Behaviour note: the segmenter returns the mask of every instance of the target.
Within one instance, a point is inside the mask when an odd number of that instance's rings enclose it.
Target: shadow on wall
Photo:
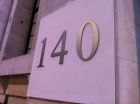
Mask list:
[[[136,40],[137,54],[138,65],[138,69],[139,73],[138,72],[139,76],[139,92],[140,90],[140,0],[133,0],[134,14],[134,22],[135,26]]]
[[[43,17],[50,14],[63,7],[76,0],[43,0],[45,1],[39,3],[41,3],[41,8],[40,8],[42,13],[41,17]]]

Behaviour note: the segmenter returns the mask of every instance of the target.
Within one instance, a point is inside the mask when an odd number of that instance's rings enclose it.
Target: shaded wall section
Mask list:
[[[2,42],[4,37],[5,31],[8,21],[9,17],[13,2],[13,0],[8,1],[10,0],[0,0],[0,47],[1,49]]]
[[[137,54],[138,65],[139,73],[139,90],[140,88],[140,0],[133,0],[133,5],[134,3],[133,7],[134,5],[134,22],[135,26],[136,40]]]
[[[140,64],[140,1],[139,0],[134,0],[134,18],[135,20],[134,20],[134,24],[135,24],[135,31],[136,31],[136,40],[138,40],[136,41],[137,42],[137,55],[138,55],[138,63]],[[140,65],[139,66],[140,66]]]

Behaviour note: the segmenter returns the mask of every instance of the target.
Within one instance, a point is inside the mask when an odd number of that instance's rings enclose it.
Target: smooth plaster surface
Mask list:
[[[36,47],[34,59],[29,85],[28,96],[40,98],[57,100],[89,104],[95,103],[100,104],[104,104],[104,102],[111,104],[115,104],[115,81],[114,44],[114,17],[113,0],[110,0],[110,2],[104,2],[102,6],[99,7],[97,4],[100,4],[101,1],[96,1],[96,5],[90,0],[88,2],[83,0],[77,0],[47,17],[44,17],[41,21]],[[83,23],[87,22],[88,20],[95,21],[99,29],[100,35],[100,41],[98,50],[94,58],[88,62],[84,62],[79,59],[75,50],[76,46],[75,42],[77,37],[76,37]],[[65,60],[64,65],[59,65],[59,58],[51,58],[50,55],[53,47],[55,47],[56,43],[65,29],[68,31],[67,38],[67,44],[65,48],[69,50],[69,54],[65,56]],[[41,41],[47,36],[47,42],[45,54],[44,58],[44,62],[45,68],[36,68],[39,63],[42,46]],[[99,12],[105,10],[106,14]],[[85,35],[88,35],[89,32],[85,31]],[[90,41],[89,38],[85,41],[88,43]],[[87,45],[87,49],[89,49],[91,45]],[[84,9],[81,12],[81,8],[86,8]],[[78,12],[72,12],[76,10]]]

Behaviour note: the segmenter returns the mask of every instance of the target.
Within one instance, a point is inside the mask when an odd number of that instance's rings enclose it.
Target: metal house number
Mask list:
[[[89,21],[87,22],[82,26],[78,35],[77,36],[77,41],[76,45],[77,53],[79,57],[82,61],[87,61],[91,60],[94,56],[97,50],[99,43],[99,31],[96,23],[92,21]],[[66,42],[67,32],[68,31],[64,30],[61,36],[56,45],[51,54],[51,57],[58,57],[58,56],[60,57],[59,64],[63,64],[64,62],[64,56],[68,54],[68,50],[65,49]],[[84,33],[83,35],[85,29],[87,25],[90,25],[91,26],[93,31],[92,36],[92,49],[90,53],[90,56],[86,58],[83,57],[82,50],[82,41],[83,37]],[[36,67],[40,68],[38,67],[44,67],[43,62],[45,50],[47,39],[46,37],[41,43],[42,45],[42,49],[40,59],[39,65]],[[55,52],[57,48],[59,45],[60,43],[61,45],[61,51],[59,52]]]

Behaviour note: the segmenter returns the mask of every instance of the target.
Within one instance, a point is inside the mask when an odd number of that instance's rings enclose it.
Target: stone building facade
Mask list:
[[[33,60],[34,52],[35,50],[40,21],[44,17],[56,12],[64,7],[68,6],[77,0],[0,0],[0,59],[0,103],[3,104],[71,104],[70,101],[60,101],[53,99],[48,99],[34,98],[27,95],[27,91],[29,83]],[[110,104],[140,104],[139,97],[140,91],[140,76],[140,67],[139,69],[140,61],[140,44],[139,40],[140,28],[140,0],[113,0],[114,12],[114,38],[115,58],[114,56],[115,64],[114,75],[115,80],[114,83],[115,95],[114,93],[115,98],[115,102]],[[96,3],[96,0],[90,0],[94,3]],[[108,104],[108,103],[103,101],[104,104]],[[71,102],[74,103],[76,102]],[[97,104],[99,103],[94,103]]]

